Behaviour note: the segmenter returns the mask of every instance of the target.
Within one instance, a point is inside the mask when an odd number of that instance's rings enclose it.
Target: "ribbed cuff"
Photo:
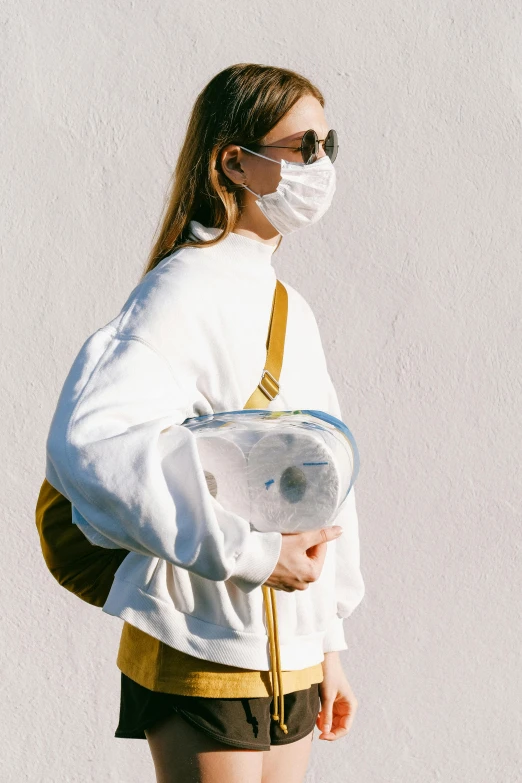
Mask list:
[[[323,641],[323,652],[340,651],[348,648],[345,638],[343,623],[343,618],[336,616],[330,625],[325,634]]]
[[[246,594],[265,582],[273,571],[278,561],[282,545],[282,534],[278,532],[265,532],[251,531],[247,545],[243,551],[238,555],[233,572],[229,579]]]

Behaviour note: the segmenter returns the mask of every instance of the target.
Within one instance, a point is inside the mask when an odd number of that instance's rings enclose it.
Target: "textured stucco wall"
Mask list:
[[[363,463],[357,491],[366,598],[345,625],[351,649],[343,653],[343,666],[361,705],[350,735],[335,743],[314,742],[307,783],[519,783],[522,724],[520,579],[521,523],[521,223],[522,11],[518,0],[311,2],[92,2],[6,0],[1,7],[0,83],[2,110],[0,157],[3,176],[2,243],[2,518],[1,781],[63,783],[154,781],[147,742],[115,739],[120,677],[115,662],[121,623],[62,590],[47,572],[39,548],[33,513],[44,470],[44,444],[57,396],[71,363],[85,338],[117,312],[141,273],[196,92],[220,69],[235,62],[250,61],[291,67],[314,79],[325,93],[327,118],[340,134],[337,200],[320,224],[285,240],[275,262],[277,272],[300,290],[315,310],[346,421],[357,438]]]

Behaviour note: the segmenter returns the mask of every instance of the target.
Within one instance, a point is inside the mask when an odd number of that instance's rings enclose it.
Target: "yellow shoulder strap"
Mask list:
[[[279,394],[279,380],[283,359],[288,307],[288,294],[282,282],[277,279],[267,341],[267,355],[264,368],[260,382],[243,408],[263,409],[267,407],[268,403]],[[279,720],[279,726],[284,733],[288,733],[288,728],[284,720],[284,690],[281,664],[279,640],[276,596],[273,588],[263,584],[262,589],[270,653],[271,679],[273,702],[272,720]]]
[[[279,381],[283,360],[288,307],[288,295],[285,287],[280,280],[277,280],[275,289],[268,335],[267,340],[267,354],[264,368],[260,382],[243,408],[264,409],[270,401],[276,397],[279,392]]]

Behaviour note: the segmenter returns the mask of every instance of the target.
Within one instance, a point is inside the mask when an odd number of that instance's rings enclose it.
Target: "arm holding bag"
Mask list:
[[[110,548],[92,543],[73,520],[73,508],[69,499],[57,489],[45,478],[41,487],[35,511],[36,525],[45,562],[49,570],[58,583],[83,600],[101,608],[105,603],[113,583],[114,575],[129,551],[110,542]],[[287,292],[279,279],[275,289],[267,342],[267,357],[265,369],[271,371],[275,377],[276,389],[268,393],[262,379],[244,407],[264,408],[278,389],[277,382],[281,369],[287,311]]]
[[[178,372],[178,363],[174,368],[151,346],[131,335],[122,337],[110,328],[98,332],[86,341],[65,382],[48,435],[46,476],[49,482],[69,498],[73,506],[73,520],[92,543],[106,548],[123,548],[147,556],[154,556],[213,581],[231,580],[246,593],[263,583],[275,567],[281,546],[281,533],[252,531],[248,520],[225,508],[209,493],[194,434],[183,425],[197,395],[198,367],[194,361]]]

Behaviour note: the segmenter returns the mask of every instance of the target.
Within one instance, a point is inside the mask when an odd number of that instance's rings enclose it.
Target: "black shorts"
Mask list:
[[[287,735],[282,731],[278,722],[272,718],[273,700],[271,696],[248,698],[216,698],[178,695],[148,690],[121,672],[120,712],[119,723],[114,736],[120,738],[147,739],[143,729],[148,729],[155,721],[165,717],[173,711],[179,713],[189,722],[217,740],[235,747],[248,749],[269,750],[271,745],[280,745],[293,742],[312,732],[320,709],[319,682],[308,688],[284,694],[284,716],[288,731]]]

